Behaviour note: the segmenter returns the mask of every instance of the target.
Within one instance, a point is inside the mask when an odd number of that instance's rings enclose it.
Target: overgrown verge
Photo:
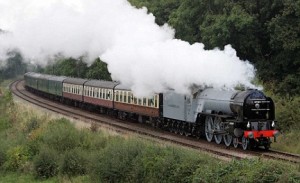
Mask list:
[[[277,142],[272,144],[272,148],[274,148],[283,151],[300,154],[300,143],[296,140],[300,138],[300,110],[299,112],[300,106],[300,96],[296,96],[292,97],[275,95],[272,91],[267,91],[267,94],[274,100],[275,104],[275,108],[277,124],[277,128],[279,129],[281,133],[277,140]]]
[[[276,162],[266,162],[258,159],[254,160],[249,160],[235,161],[228,163],[220,161],[194,151],[171,146],[167,145],[157,144],[139,139],[133,136],[125,137],[117,135],[110,135],[103,131],[99,131],[87,129],[77,129],[66,119],[50,119],[46,116],[42,116],[13,103],[11,94],[6,92],[0,99],[1,112],[0,129],[0,182],[24,182],[25,180],[31,182],[39,182],[43,181],[48,182],[295,182],[300,181],[300,168],[285,164]]]

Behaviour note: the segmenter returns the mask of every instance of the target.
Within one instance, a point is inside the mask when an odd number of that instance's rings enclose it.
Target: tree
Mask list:
[[[108,71],[106,62],[101,61],[98,57],[88,69],[86,76],[87,78],[92,79],[106,80],[110,81],[112,80],[111,77],[110,73]]]
[[[73,57],[67,58],[62,57],[64,56],[58,56],[55,60],[53,64],[48,65],[45,70],[46,73],[56,75],[61,75],[73,77],[79,77],[84,78],[86,74],[87,68],[87,64],[83,61],[85,57],[81,57],[77,59],[71,58]]]
[[[5,65],[0,69],[0,78],[4,79],[15,78],[16,76],[24,74],[26,72],[26,68],[27,66],[24,62],[23,58],[21,54],[18,50],[14,50],[7,52],[8,59],[5,61]]]

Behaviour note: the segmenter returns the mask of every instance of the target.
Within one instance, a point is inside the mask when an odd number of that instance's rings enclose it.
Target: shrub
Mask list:
[[[39,128],[39,126],[38,119],[35,117],[33,117],[27,121],[25,125],[26,125],[25,128],[25,132],[28,133],[29,133],[38,128]]]
[[[26,163],[28,159],[28,153],[26,149],[24,147],[20,146],[16,146],[8,150],[6,154],[6,160],[4,164],[4,168],[7,170],[10,170],[15,171]]]
[[[44,148],[37,156],[34,161],[34,166],[35,172],[37,177],[42,178],[49,178],[54,176],[57,175],[57,174],[59,170],[58,157],[57,159],[58,153],[58,152],[52,149],[48,148]]]
[[[275,104],[276,120],[278,121],[277,126],[281,131],[286,132],[290,130],[295,128],[300,129],[300,115],[299,111],[300,105],[300,96],[289,97],[276,95],[271,91],[266,91],[267,95],[271,97],[273,100]]]
[[[61,119],[52,121],[47,127],[41,137],[42,141],[51,147],[60,152],[70,150],[75,148],[76,147],[80,146],[81,142],[80,134],[76,128],[67,120],[63,118]]]
[[[99,133],[92,133],[88,130],[86,129],[84,129],[77,132],[77,133],[79,140],[77,146],[81,147],[82,149],[91,151],[92,150],[99,150],[104,148],[105,147],[106,147],[108,141],[108,137],[105,137],[103,134]]]
[[[139,156],[135,159],[133,171],[129,174],[131,175],[130,180],[137,182],[192,182],[194,171],[201,165],[206,164],[210,161],[213,162],[212,158],[202,157],[197,153],[179,148],[170,147],[164,148],[157,146],[150,145],[145,147]]]
[[[99,125],[95,122],[93,122],[90,127],[90,130],[93,132],[97,132],[99,128]]]
[[[111,139],[110,143],[96,158],[93,162],[95,163],[91,169],[92,170],[91,177],[93,181],[100,182],[129,182],[125,180],[128,178],[128,173],[130,173],[132,169],[133,163],[138,154],[140,154],[144,146],[140,141],[140,143],[131,140],[127,141],[123,139],[119,138],[115,138]]]
[[[288,182],[291,180],[295,181],[294,180],[298,180],[297,175],[293,169],[295,169],[290,165],[282,163],[270,161],[264,161],[257,159],[250,159],[248,160],[243,160],[235,161],[228,163],[224,164],[220,164],[216,167],[204,165],[199,166],[199,167],[194,175],[194,182],[206,182],[210,180],[214,180],[216,182]]]
[[[11,123],[9,123],[9,120],[7,116],[5,115],[1,115],[0,122],[0,132],[5,130],[11,127]]]
[[[69,176],[79,175],[83,175],[86,173],[87,169],[87,160],[85,154],[81,152],[83,151],[80,149],[75,149],[65,153],[62,164],[61,168],[61,172]]]

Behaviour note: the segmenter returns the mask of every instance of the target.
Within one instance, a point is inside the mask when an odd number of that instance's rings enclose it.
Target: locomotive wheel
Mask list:
[[[237,137],[234,137],[233,140],[233,144],[234,148],[237,148],[239,143],[239,141]]]
[[[218,131],[221,131],[223,127],[222,127],[221,123],[222,123],[220,119],[221,118],[216,117],[214,120],[214,127],[215,127],[214,129]],[[218,135],[214,135],[215,142],[218,144],[220,144],[222,141],[222,136],[224,136],[220,134]]]
[[[233,139],[232,135],[227,134],[226,133],[223,137],[224,142],[227,147],[229,147],[231,144]]]
[[[247,150],[249,147],[249,139],[244,137],[243,135],[242,140],[242,146],[243,150]]]
[[[214,136],[213,133],[213,118],[211,116],[207,116],[205,120],[205,135],[208,142],[211,142]]]

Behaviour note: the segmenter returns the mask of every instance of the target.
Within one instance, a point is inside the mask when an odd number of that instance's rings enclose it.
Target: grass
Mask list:
[[[0,172],[0,183],[41,183],[58,183],[62,182],[69,183],[77,183],[88,182],[89,180],[90,179],[86,176],[79,176],[70,178],[68,177],[55,177],[44,180],[38,179],[32,174],[27,174],[16,172],[8,172],[10,173],[1,174]]]
[[[295,129],[291,131],[290,131],[285,134],[285,133],[280,135],[277,139],[277,142],[273,143],[272,144],[272,149],[280,150],[281,151],[293,153],[298,154],[300,154],[300,144],[298,140],[299,138],[300,140],[300,130],[296,129]]]

